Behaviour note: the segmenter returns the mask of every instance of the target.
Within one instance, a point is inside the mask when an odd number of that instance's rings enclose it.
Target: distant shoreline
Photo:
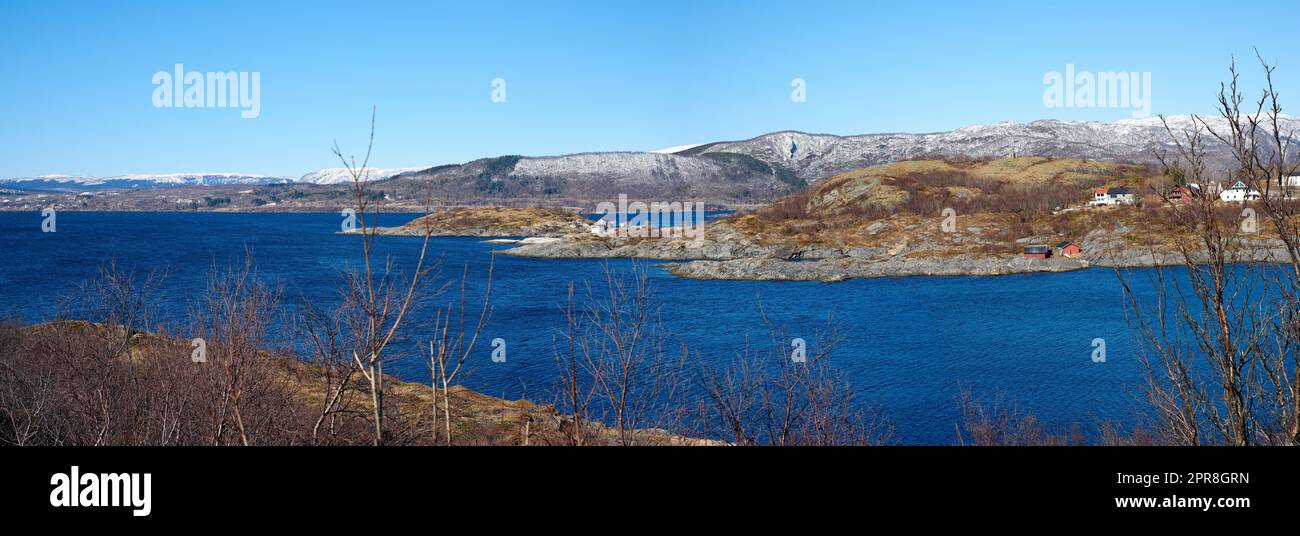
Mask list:
[[[337,211],[325,210],[317,207],[298,209],[237,209],[233,210],[227,209],[160,210],[138,209],[114,209],[110,210],[96,209],[66,208],[56,208],[56,212],[103,213],[158,213],[162,214],[209,213],[248,214],[266,213],[271,214],[337,214],[346,208],[341,208]],[[39,214],[43,209],[0,207],[0,212],[17,213],[27,212]],[[382,210],[378,213],[387,214],[424,214],[424,210],[399,210]]]

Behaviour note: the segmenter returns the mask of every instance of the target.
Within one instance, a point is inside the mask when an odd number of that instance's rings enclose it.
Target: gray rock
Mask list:
[[[864,261],[850,257],[813,261],[793,262],[776,259],[741,259],[722,261],[697,261],[659,265],[675,275],[695,279],[710,279],[778,281],[841,281],[845,279],[921,275],[1002,275],[1015,273],[1072,271],[1088,267],[1088,261],[1067,258],[1040,260],[1017,257],[1001,258],[956,256],[909,259],[893,259],[882,261]]]

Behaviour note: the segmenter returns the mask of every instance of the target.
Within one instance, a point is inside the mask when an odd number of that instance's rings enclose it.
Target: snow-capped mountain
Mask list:
[[[512,175],[530,177],[562,177],[575,180],[604,181],[615,183],[643,184],[657,182],[669,182],[688,177],[704,178],[715,174],[719,180],[726,177],[720,172],[722,167],[714,158],[697,158],[671,154],[628,152],[609,152],[605,153],[587,153],[547,157],[528,157],[519,159],[513,170]]]
[[[505,156],[478,160],[460,165],[442,166],[402,176],[397,181],[432,183],[418,186],[414,191],[432,190],[455,199],[523,199],[583,203],[592,199],[618,199],[619,194],[648,199],[696,199],[717,201],[763,201],[798,190],[806,185],[788,172],[746,155],[713,153],[694,156],[640,152],[605,152],[543,157]]]
[[[841,172],[882,163],[915,158],[993,158],[1011,156],[1037,156],[1154,163],[1158,152],[1175,153],[1171,130],[1177,136],[1199,124],[1190,116],[1168,117],[1169,131],[1159,118],[1106,122],[1043,120],[1026,123],[1009,122],[969,126],[946,132],[919,134],[902,133],[843,136],[787,131],[771,133],[747,140],[706,144],[648,152],[607,152],[538,157],[503,156],[402,175],[401,180],[434,181],[439,191],[464,199],[497,198],[532,199],[546,198],[577,199],[612,198],[620,193],[653,198],[698,198],[737,202],[760,201],[791,192]],[[1226,147],[1207,139],[1208,165],[1222,169],[1233,159]],[[1283,117],[1283,129],[1300,133],[1300,119]],[[1226,125],[1222,119],[1207,118],[1210,127],[1222,132]]]
[[[95,190],[173,186],[255,185],[307,183],[327,185],[352,182],[351,175],[343,168],[327,168],[308,173],[299,178],[235,173],[181,173],[159,174],[132,174],[100,177],[64,175],[60,174],[10,178],[0,178],[0,186],[28,190]],[[390,169],[368,169],[367,176],[370,181],[387,179],[402,173],[421,170],[426,168],[394,168]]]
[[[294,182],[293,178],[259,175],[228,173],[173,173],[169,174],[134,174],[100,177],[87,176],[53,175],[0,179],[0,185],[27,190],[96,190],[126,188],[144,188],[162,186],[203,186],[232,184],[251,185],[280,184]]]
[[[662,154],[672,154],[685,151],[703,145],[701,144],[688,144],[686,145],[682,145],[664,148],[656,150],[650,151],[651,153]]]
[[[1020,123],[1008,122],[964,127],[952,131],[924,134],[875,134],[852,136],[813,134],[793,131],[777,132],[742,141],[711,143],[676,153],[680,155],[700,155],[713,152],[723,152],[744,154],[772,164],[780,164],[810,182],[844,171],[885,162],[924,157],[964,157],[971,158],[1002,157],[1011,155],[1065,157],[1142,162],[1154,162],[1156,150],[1174,152],[1174,144],[1159,117],[1105,122],[1049,120]],[[1225,166],[1231,158],[1227,148],[1218,143],[1207,143],[1210,163]],[[1179,135],[1197,124],[1190,115],[1167,117],[1170,129]],[[1300,119],[1287,115],[1282,122],[1284,131],[1300,134]],[[1227,124],[1222,118],[1205,118],[1211,128],[1223,132]]]
[[[345,168],[327,168],[307,173],[299,178],[297,182],[328,185],[332,184],[349,183],[353,181],[351,173]],[[371,181],[385,180],[401,174],[427,169],[420,167],[412,168],[367,168],[364,180]]]

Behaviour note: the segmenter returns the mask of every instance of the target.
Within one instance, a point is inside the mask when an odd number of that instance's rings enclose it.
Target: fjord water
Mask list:
[[[1079,423],[1086,432],[1100,422],[1130,423],[1137,412],[1141,374],[1125,319],[1121,288],[1110,269],[987,277],[919,277],[864,279],[836,283],[685,280],[651,267],[655,297],[664,307],[664,321],[676,338],[690,345],[693,360],[728,360],[748,342],[759,347],[770,339],[755,303],[760,298],[770,319],[815,348],[817,332],[829,319],[842,324],[845,337],[830,358],[862,399],[882,409],[893,422],[897,441],[908,444],[952,444],[960,418],[958,396],[963,388],[989,399],[1001,395],[1057,432]],[[166,273],[156,301],[164,314],[180,316],[203,290],[211,267],[225,268],[251,252],[261,279],[282,287],[285,304],[291,309],[303,300],[337,304],[343,268],[359,263],[358,237],[337,234],[342,219],[338,214],[242,213],[57,213],[57,232],[43,233],[38,212],[0,212],[0,310],[32,323],[75,312],[66,304],[106,261],[114,258],[120,267]],[[545,260],[496,255],[492,292],[494,312],[478,350],[460,379],[465,386],[495,396],[549,401],[556,376],[553,349],[562,332],[566,284],[599,285],[605,264],[626,269],[632,260]],[[484,244],[480,238],[433,238],[429,254],[441,260],[441,280],[456,277],[468,266],[470,297],[481,296],[492,250],[507,247]],[[425,306],[411,318],[406,338],[395,342],[407,356],[386,369],[402,379],[427,382],[428,371],[418,357],[418,344],[431,338],[433,316]],[[408,266],[419,250],[420,238],[380,237],[379,253]],[[506,340],[506,362],[491,362],[491,338]],[[1093,340],[1105,339],[1107,361],[1093,362]],[[381,225],[401,224],[414,215],[382,215]],[[445,305],[446,295],[431,300]]]

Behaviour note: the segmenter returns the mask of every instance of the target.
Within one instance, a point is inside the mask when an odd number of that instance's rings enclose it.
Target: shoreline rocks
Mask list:
[[[690,279],[712,280],[813,281],[831,282],[859,278],[918,276],[988,276],[1024,273],[1064,272],[1094,267],[1134,267],[1179,266],[1184,264],[1181,253],[1128,247],[1118,240],[1089,240],[1084,257],[1072,258],[1029,259],[1013,254],[1002,256],[983,254],[935,254],[930,245],[920,244],[921,249],[910,249],[906,243],[884,248],[836,248],[816,245],[798,246],[787,244],[761,245],[748,240],[722,241],[711,239],[640,239],[570,236],[530,243],[526,240],[504,252],[512,255],[539,258],[636,258],[669,262],[657,264],[671,274]],[[1277,240],[1258,240],[1248,246],[1238,262],[1284,262],[1287,257],[1285,248]]]
[[[808,281],[835,282],[858,278],[970,275],[977,276],[1004,275],[1021,273],[1074,271],[1087,268],[1090,264],[1085,260],[1063,258],[1043,260],[1036,259],[956,256],[943,258],[895,258],[877,261],[865,261],[848,257],[807,261],[796,261],[767,258],[741,259],[722,261],[695,261],[660,264],[665,270],[678,276],[693,279],[776,281]]]

